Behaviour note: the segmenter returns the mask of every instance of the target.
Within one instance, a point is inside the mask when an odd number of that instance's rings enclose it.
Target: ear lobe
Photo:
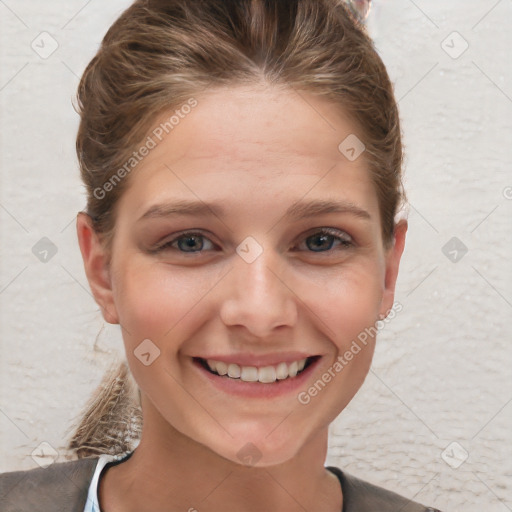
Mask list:
[[[117,324],[119,321],[113,298],[109,267],[109,256],[101,242],[99,237],[93,226],[91,217],[86,212],[79,212],[77,216],[77,221],[76,225],[78,240],[84,264],[85,272],[93,295],[96,302],[100,307],[105,321],[112,324]]]
[[[406,219],[402,219],[395,225],[394,234],[394,241],[392,247],[387,251],[386,258],[385,281],[383,295],[381,302],[380,314],[380,318],[385,318],[392,307],[394,302],[395,289],[401,257],[405,246],[405,240],[408,227],[408,223]]]

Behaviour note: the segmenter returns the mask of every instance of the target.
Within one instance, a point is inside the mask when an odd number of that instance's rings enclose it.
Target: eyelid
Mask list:
[[[341,238],[347,237],[349,239],[346,241],[353,241],[352,237],[349,233],[344,230],[338,228],[330,227],[317,227],[307,232],[306,237],[311,236],[318,233],[322,233],[330,235]]]

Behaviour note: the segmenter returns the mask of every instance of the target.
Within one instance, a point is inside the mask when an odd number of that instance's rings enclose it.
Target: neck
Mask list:
[[[245,466],[224,458],[203,445],[196,442],[170,426],[152,407],[143,406],[144,418],[141,440],[131,457],[126,461],[108,469],[100,480],[98,495],[101,510],[108,512],[186,512],[232,511],[259,512],[271,510],[291,512],[309,510],[320,510],[331,512],[342,511],[341,489],[337,478],[324,467],[327,450],[327,426],[309,439],[292,459],[280,464],[264,467]]]

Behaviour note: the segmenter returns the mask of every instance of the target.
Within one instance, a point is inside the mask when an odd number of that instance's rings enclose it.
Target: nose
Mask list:
[[[227,281],[220,313],[221,319],[226,326],[243,326],[255,337],[262,338],[270,336],[276,328],[284,326],[291,327],[296,324],[297,318],[296,296],[293,291],[293,284],[288,282],[281,265],[276,263],[277,259],[270,250],[265,249],[254,261],[249,263],[237,255],[232,269],[226,277]]]

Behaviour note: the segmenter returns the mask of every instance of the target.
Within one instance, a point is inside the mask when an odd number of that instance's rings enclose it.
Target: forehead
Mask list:
[[[167,127],[168,134],[164,134],[161,141],[149,132],[156,145],[136,167],[130,176],[130,185],[120,203],[129,201],[133,214],[138,214],[152,202],[163,201],[169,196],[184,195],[206,201],[216,198],[249,207],[252,198],[262,207],[262,199],[269,208],[273,201],[292,201],[308,193],[316,197],[327,194],[359,203],[368,210],[376,210],[376,195],[367,170],[364,155],[352,162],[339,151],[339,144],[351,135],[364,139],[357,126],[328,100],[305,92],[262,85],[258,86],[243,86],[218,89],[194,98],[197,104],[176,119],[171,129],[166,123],[175,111],[167,112],[158,118],[154,126]]]
[[[255,159],[267,161],[275,154],[280,155],[284,153],[301,158],[317,158],[321,154],[327,157],[339,158],[338,144],[347,136],[355,131],[356,127],[338,113],[334,113],[334,105],[325,99],[313,96],[309,93],[288,88],[260,85],[217,89],[197,99],[198,105],[180,123],[179,129],[173,130],[176,137],[176,146],[180,145],[184,155],[196,158],[235,158],[242,161],[247,155],[249,161],[254,163]],[[192,149],[191,155],[187,149]]]

